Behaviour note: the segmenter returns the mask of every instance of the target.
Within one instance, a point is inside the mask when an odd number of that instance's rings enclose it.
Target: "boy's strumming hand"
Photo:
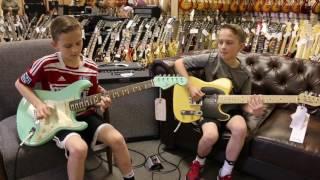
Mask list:
[[[43,103],[40,104],[36,106],[35,114],[37,119],[40,120],[45,119],[49,117],[51,113],[51,109],[47,104]]]
[[[193,100],[197,101],[199,100],[205,95],[198,87],[192,86],[189,85],[188,87],[190,95],[191,96]]]
[[[98,103],[97,104],[100,108],[100,109],[103,113],[109,106],[110,108],[111,103],[111,99],[107,96],[101,96],[101,101]]]

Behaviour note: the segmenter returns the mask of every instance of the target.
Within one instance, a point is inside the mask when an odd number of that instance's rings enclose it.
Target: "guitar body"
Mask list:
[[[220,3],[216,0],[211,0],[210,7],[211,11],[215,11],[220,9],[219,4]]]
[[[262,10],[263,2],[261,0],[257,0],[254,6],[254,11],[257,12],[261,12]]]
[[[320,12],[320,4],[319,0],[315,0],[317,1],[313,4],[312,8],[312,12],[315,14],[319,14]]]
[[[231,12],[236,13],[238,11],[239,7],[238,0],[232,0],[231,5],[230,3],[230,8]]]
[[[296,13],[300,13],[301,6],[298,0],[294,0],[296,1],[292,4],[292,12]]]
[[[204,0],[197,0],[197,10],[201,10],[199,11],[205,10],[206,6],[206,4]]]
[[[273,13],[277,13],[280,12],[281,8],[278,1],[277,0],[273,0],[273,1],[272,5],[271,10]]]
[[[271,10],[271,2],[270,4],[269,0],[267,0],[263,3],[262,8],[262,12],[267,13],[269,13]]]
[[[253,0],[249,0],[248,4],[247,5],[247,11],[250,12],[254,12],[255,3],[254,5]]]
[[[246,0],[241,0],[239,6],[239,11],[242,13],[246,12],[247,8],[247,5]]]
[[[18,133],[20,140],[26,139],[32,127],[36,128],[35,134],[30,139],[25,142],[26,145],[32,146],[36,146],[41,145],[51,140],[57,132],[64,129],[78,131],[85,129],[88,123],[76,121],[75,117],[76,113],[71,111],[69,107],[69,101],[80,99],[81,92],[91,86],[91,83],[87,80],[80,80],[61,90],[56,92],[40,90],[35,90],[36,95],[52,108],[51,112],[51,116],[44,120],[40,120],[38,124],[36,124],[36,119],[34,114],[35,108],[24,98],[20,101],[17,112],[17,127]]]
[[[284,1],[281,7],[281,11],[284,13],[289,13],[291,8],[290,5],[291,4],[288,4],[287,0],[284,0]]]
[[[193,5],[192,0],[180,0],[179,3],[180,10],[181,9],[184,11],[188,11],[192,9]]]
[[[184,111],[197,112],[201,112],[201,105],[195,105],[190,103],[190,99],[191,99],[189,92],[186,86],[182,86],[176,85],[174,86],[173,99],[173,106],[174,114],[177,120],[184,123],[189,123],[194,122],[201,119],[202,115],[203,114],[187,115],[182,115],[181,112]],[[225,78],[221,78],[211,82],[206,82],[201,80],[194,77],[190,77],[189,82],[199,88],[208,87],[214,88],[220,91],[224,94],[229,94],[232,88],[232,84],[230,80]],[[229,120],[230,116],[222,111],[221,107],[222,106],[218,104],[211,110],[215,111],[216,116],[217,114],[217,119],[221,121],[225,121]]]
[[[223,12],[229,12],[230,8],[230,4],[229,0],[224,0],[222,5],[221,10]]]

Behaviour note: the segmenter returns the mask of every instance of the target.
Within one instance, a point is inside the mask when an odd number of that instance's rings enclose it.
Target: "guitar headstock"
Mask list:
[[[306,93],[302,93],[298,95],[298,102],[304,104],[316,107],[316,106],[320,106],[320,96],[314,95],[314,93],[310,93],[304,92]]]
[[[179,76],[161,75],[163,76],[157,76],[153,78],[153,82],[155,87],[160,87],[162,89],[167,89],[175,85],[176,84],[182,85],[182,86],[187,84],[187,79],[185,77]]]

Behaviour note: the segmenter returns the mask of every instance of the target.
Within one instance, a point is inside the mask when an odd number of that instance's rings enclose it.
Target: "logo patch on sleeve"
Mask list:
[[[31,77],[29,76],[27,72],[25,73],[21,76],[21,81],[25,84],[30,84],[32,81]]]

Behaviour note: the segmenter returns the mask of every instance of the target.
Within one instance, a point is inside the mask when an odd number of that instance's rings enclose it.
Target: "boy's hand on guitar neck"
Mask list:
[[[99,106],[101,111],[103,112],[108,108],[110,107],[111,103],[111,99],[107,96],[101,96],[101,100],[98,104],[97,102],[97,106]]]
[[[99,103],[97,103],[97,107],[98,105],[100,109],[103,113],[109,106],[110,108],[111,102],[111,98],[107,96],[101,96],[101,99]],[[101,86],[99,86],[98,89],[99,92],[105,94],[107,92],[106,89],[105,89]]]
[[[247,103],[248,110],[247,108],[248,112],[249,113],[257,117],[262,116],[264,112],[264,103],[262,97],[258,95],[252,95],[249,100],[248,105]]]

